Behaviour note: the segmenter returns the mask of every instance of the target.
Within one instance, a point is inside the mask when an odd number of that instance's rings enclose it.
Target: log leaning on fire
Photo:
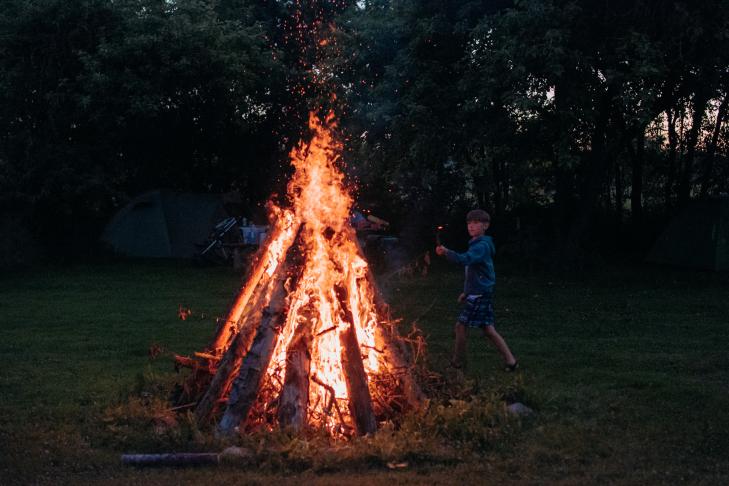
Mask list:
[[[220,356],[227,348],[232,338],[240,329],[240,321],[251,297],[261,281],[268,266],[271,275],[276,269],[278,260],[272,247],[268,244],[255,263],[252,271],[230,310],[225,321],[219,327],[213,340],[207,349]],[[268,241],[273,241],[285,233],[289,227],[286,223],[275,228],[275,234],[270,237]],[[293,240],[284,241],[284,248],[289,248]],[[294,235],[294,240],[298,236],[299,230],[287,234]],[[290,224],[300,224],[289,220]]]
[[[210,415],[214,412],[219,401],[225,394],[226,389],[230,386],[232,379],[237,375],[244,357],[251,343],[246,343],[246,333],[241,332],[237,335],[219,363],[214,377],[207,389],[195,408],[195,416],[198,423],[202,423],[206,421]],[[249,335],[253,335],[252,331]]]
[[[257,330],[256,325],[262,319],[262,312],[258,310],[262,307],[265,296],[270,293],[270,286],[274,283],[270,280],[264,283],[261,278],[259,284],[254,293],[240,319],[241,321],[238,325],[239,330],[234,330],[235,336],[222,357],[218,363],[215,375],[196,407],[195,414],[198,423],[204,423],[214,413],[220,402],[227,396],[233,381],[238,374],[244,357],[250,349]]]
[[[368,266],[365,277],[366,283],[373,291],[375,305],[380,323],[375,329],[375,340],[377,347],[383,350],[392,373],[397,379],[402,389],[408,408],[412,410],[419,410],[425,402],[425,396],[412,373],[412,364],[406,359],[407,353],[396,330],[386,328],[385,322],[390,322],[389,308],[382,297],[371,268]],[[364,252],[355,236],[356,247],[360,258],[365,259]]]
[[[287,294],[286,283],[290,270],[300,274],[301,268],[294,265],[294,261],[299,257],[300,245],[294,244],[288,248],[285,261],[278,269],[273,281],[273,287],[270,296],[266,299],[269,303],[265,309],[254,339],[250,349],[243,359],[239,373],[232,386],[226,409],[217,427],[217,431],[220,436],[228,436],[233,434],[235,430],[247,416],[255,402],[262,383],[264,374],[268,367],[280,333],[281,328],[286,316],[286,298]],[[298,274],[292,278],[297,279]]]
[[[295,335],[287,350],[285,376],[278,407],[278,420],[281,427],[297,432],[303,429],[307,423],[307,412],[309,400],[309,381],[311,358],[311,349],[312,339],[311,320],[308,319],[297,327]]]
[[[340,331],[339,337],[341,346],[341,358],[348,395],[350,412],[355,425],[355,429],[358,435],[374,433],[377,427],[376,419],[373,411],[372,402],[368,386],[367,376],[365,372],[360,348],[357,338],[352,313],[347,303],[347,291],[342,287],[337,287],[335,291],[342,309],[346,329]]]
[[[218,430],[221,435],[230,435],[247,415],[256,399],[264,373],[268,367],[279,333],[281,324],[285,317],[284,310],[284,303],[285,295],[282,282],[280,288],[275,290],[269,305],[266,309],[250,350],[246,355],[241,366],[239,374],[233,383],[225,412],[218,426]]]

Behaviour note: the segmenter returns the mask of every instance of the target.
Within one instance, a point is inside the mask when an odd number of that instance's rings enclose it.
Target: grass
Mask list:
[[[523,364],[520,374],[503,374],[497,354],[476,332],[469,337],[469,368],[464,382],[457,383],[445,366],[452,347],[452,324],[457,312],[455,301],[463,274],[457,269],[437,266],[429,277],[382,281],[386,297],[406,328],[415,320],[427,337],[430,368],[446,377],[446,390],[465,400],[451,400],[441,394],[423,416],[407,418],[400,430],[387,430],[343,447],[319,437],[292,438],[277,434],[242,439],[242,444],[255,452],[246,461],[214,468],[141,470],[120,466],[120,453],[210,449],[220,446],[182,417],[177,427],[156,429],[155,416],[168,406],[164,400],[171,384],[181,378],[172,371],[170,352],[184,354],[201,349],[214,333],[215,318],[224,312],[241,279],[227,268],[197,268],[176,261],[53,267],[0,275],[0,356],[4,357],[0,383],[0,484],[58,483],[173,484],[210,481],[261,484],[273,481],[326,484],[512,483],[729,484],[729,319],[729,281],[726,275],[650,268],[609,267],[591,276],[568,277],[526,272],[501,262],[496,300],[497,326]],[[506,416],[500,398],[512,393],[538,412],[532,418],[520,420]],[[161,357],[151,361],[147,353],[154,344],[164,349]],[[193,312],[184,322],[177,317],[179,305]],[[408,463],[406,468],[389,470],[389,461]]]

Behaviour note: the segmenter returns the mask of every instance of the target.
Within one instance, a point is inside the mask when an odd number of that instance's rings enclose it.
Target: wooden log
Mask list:
[[[199,424],[206,422],[217,406],[221,397],[224,396],[226,385],[232,381],[231,376],[236,376],[248,347],[245,342],[246,338],[245,333],[239,333],[219,363],[214,377],[195,409],[195,415],[196,419]]]
[[[395,329],[388,329],[382,321],[390,321],[389,307],[384,301],[371,269],[368,265],[364,284],[370,287],[374,296],[374,300],[379,322],[375,329],[375,337],[376,347],[385,353],[385,359],[393,375],[397,378],[405,398],[407,407],[413,410],[419,410],[425,402],[425,396],[411,372],[411,367],[406,358],[406,354],[401,345],[399,337]],[[365,259],[363,250],[355,236],[354,238],[360,258]]]
[[[280,327],[285,318],[283,302],[285,297],[283,285],[279,285],[272,295],[270,305],[263,311],[263,316],[250,350],[244,359],[237,377],[233,383],[225,412],[218,425],[218,435],[231,435],[247,416],[251,407],[255,401],[261,384],[263,375],[267,369],[279,335]]]
[[[343,318],[346,324],[346,328],[340,331],[339,336],[341,347],[341,359],[343,372],[348,393],[349,409],[355,426],[355,430],[358,435],[363,435],[376,432],[377,425],[361,353],[355,330],[353,316],[348,304],[346,289],[338,285],[335,289],[343,314]]]
[[[121,461],[123,465],[128,465],[140,467],[147,466],[189,466],[219,464],[221,456],[217,453],[162,453],[160,454],[125,454],[121,456]]]
[[[307,320],[296,328],[294,337],[287,350],[285,378],[279,400],[278,411],[279,426],[298,432],[306,426],[309,395],[309,376],[310,372],[312,332],[311,327],[311,321]]]
[[[244,286],[239,293],[225,320],[219,328],[208,349],[212,353],[220,355],[226,350],[230,341],[237,330],[238,323],[249,300],[262,278],[270,262],[274,262],[274,271],[279,257],[276,252],[281,251],[284,255],[292,244],[298,232],[298,228],[292,229],[294,225],[300,226],[300,223],[295,222],[290,218],[281,218],[281,225],[273,230],[269,238]],[[273,243],[282,238],[281,248],[273,248]]]
[[[216,410],[219,404],[228,393],[233,381],[238,374],[244,357],[251,347],[256,333],[255,323],[261,320],[262,312],[256,312],[255,306],[262,303],[263,297],[269,294],[262,284],[256,291],[254,298],[250,301],[254,307],[247,310],[240,330],[218,364],[215,375],[195,409],[195,416],[198,423],[205,423]]]
[[[226,409],[217,427],[218,436],[230,436],[248,415],[256,399],[262,383],[263,376],[268,367],[280,333],[281,327],[286,317],[285,303],[287,294],[286,281],[290,270],[294,270],[293,281],[298,280],[302,266],[296,259],[301,255],[299,246],[295,245],[287,251],[285,261],[279,266],[274,278],[272,292],[268,300],[269,304],[263,311],[263,315],[250,349],[244,358],[238,375],[233,383],[229,397]],[[300,226],[297,232],[297,238],[300,231]]]

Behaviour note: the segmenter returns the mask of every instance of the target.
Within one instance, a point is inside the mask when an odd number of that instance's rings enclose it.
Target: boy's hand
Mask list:
[[[465,293],[461,293],[458,297],[457,301],[462,304],[466,297],[466,295]]]
[[[446,248],[442,245],[437,245],[435,249],[436,254],[440,256],[444,255],[446,252]]]

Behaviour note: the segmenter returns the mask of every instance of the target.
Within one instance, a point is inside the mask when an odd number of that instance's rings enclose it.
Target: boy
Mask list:
[[[469,212],[466,217],[468,232],[471,238],[468,251],[464,253],[457,253],[440,245],[434,249],[438,255],[445,256],[449,261],[465,265],[465,279],[464,290],[457,300],[464,304],[455,326],[455,348],[452,363],[455,368],[462,368],[465,363],[466,339],[467,327],[482,328],[485,336],[489,338],[501,354],[506,365],[506,371],[515,371],[519,365],[506,343],[494,327],[494,317],[492,301],[495,278],[493,259],[495,248],[491,237],[484,235],[490,224],[490,216],[486,211],[476,209]]]

